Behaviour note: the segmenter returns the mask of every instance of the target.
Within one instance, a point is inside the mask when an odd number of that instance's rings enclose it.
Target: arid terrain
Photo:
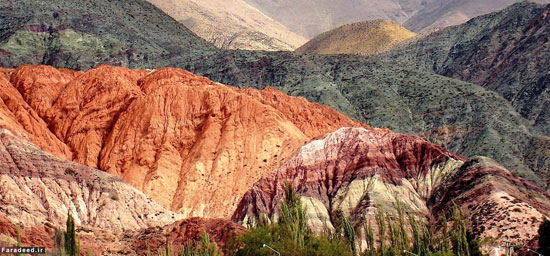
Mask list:
[[[530,248],[544,250],[544,228],[550,215],[550,112],[548,108],[550,5],[511,1],[343,1],[336,7],[332,1],[213,1],[73,0],[57,1],[7,0],[0,2],[0,246],[43,246],[54,255],[272,255],[267,243],[283,255],[399,255],[407,250],[419,255],[480,255],[510,242],[521,256]]]
[[[370,55],[381,53],[390,49],[396,46],[400,43],[417,35],[395,23],[382,20],[376,20],[358,23],[349,24],[321,34],[311,40],[296,50],[297,52],[304,53],[327,54],[347,54]]]

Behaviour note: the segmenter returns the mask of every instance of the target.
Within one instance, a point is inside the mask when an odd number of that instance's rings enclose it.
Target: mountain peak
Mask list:
[[[373,20],[345,25],[330,31],[321,34],[296,50],[298,52],[322,54],[347,54],[370,55],[380,53],[388,50],[403,41],[415,36],[416,34],[404,28],[400,25],[390,21],[382,20]]]

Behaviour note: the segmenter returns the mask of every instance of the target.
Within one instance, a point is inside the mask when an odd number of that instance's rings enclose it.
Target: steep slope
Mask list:
[[[418,33],[434,28],[459,24],[477,16],[500,10],[512,4],[523,0],[493,0],[489,1],[479,0],[377,0],[346,0],[337,2],[328,0],[317,1],[305,0],[282,0],[278,1],[256,0],[243,0],[299,34],[311,39],[321,33],[343,25],[367,20],[380,19],[389,20],[402,25],[408,29]],[[550,0],[535,0],[539,3],[550,3]]]
[[[145,250],[144,244],[148,243],[155,252],[160,242],[165,243],[166,236],[175,243],[185,244],[186,241],[199,240],[204,231],[222,247],[231,235],[242,232],[244,228],[228,221],[213,219],[203,219],[197,218],[181,220],[182,215],[171,212],[119,178],[99,170],[57,158],[43,151],[22,137],[16,136],[8,129],[2,128],[0,134],[0,234],[3,243],[11,241],[15,245],[18,227],[21,231],[22,245],[27,246],[45,246],[50,253],[54,245],[55,229],[64,227],[68,212],[74,215],[78,234],[81,240],[82,251],[89,251],[99,255],[128,255],[137,252],[141,255]]]
[[[29,226],[36,226],[48,222],[56,226],[62,226],[66,220],[68,211],[75,216],[76,221],[79,225],[111,230],[115,232],[166,225],[181,218],[153,201],[141,192],[124,182],[119,178],[101,171],[54,157],[20,137],[14,136],[10,130],[2,129],[0,136],[1,143],[0,180],[0,186],[1,202],[0,211],[12,221]]]
[[[405,22],[402,25],[414,31],[422,32],[437,28],[441,28],[461,24],[472,18],[482,15],[501,10],[513,4],[522,1],[516,0],[494,0],[490,1],[470,0],[433,0],[429,1],[426,1],[424,8],[422,8]],[[550,3],[548,0],[530,0],[528,1],[539,3]]]
[[[219,48],[232,49],[261,50],[294,50],[308,40],[291,31],[281,24],[268,17],[245,2],[240,0],[205,1],[187,0],[148,0],[152,3],[183,24],[201,37],[212,43]]]
[[[269,85],[294,96],[301,96],[313,101],[328,105],[351,117],[377,127],[386,127],[397,132],[419,135],[451,151],[469,157],[477,155],[488,156],[503,164],[508,169],[540,184],[547,184],[550,146],[548,137],[529,132],[529,123],[517,113],[511,105],[502,97],[479,86],[421,71],[412,70],[382,63],[376,59],[353,56],[330,56],[304,55],[289,53],[258,53],[238,51],[227,51],[196,60],[185,60],[185,68],[220,82],[244,87],[263,88]],[[176,59],[174,63],[184,63]]]
[[[538,239],[538,228],[543,220],[548,217],[550,210],[549,196],[548,192],[514,176],[507,170],[499,164],[490,159],[482,157],[474,157],[468,161],[442,183],[432,195],[428,203],[434,215],[439,215],[449,210],[453,202],[463,208],[468,215],[469,222],[474,232],[482,239],[486,237],[499,237],[505,241],[513,241],[519,244],[534,245]]]
[[[392,133],[381,133],[358,128],[342,128],[322,139],[314,141],[304,146],[291,159],[278,169],[258,181],[244,197],[233,217],[234,221],[251,222],[263,213],[271,217],[277,216],[280,202],[284,197],[284,186],[289,183],[302,197],[302,204],[306,206],[310,226],[316,229],[331,227],[341,213],[349,217],[356,224],[361,222],[363,213],[372,220],[379,207],[393,214],[396,200],[401,201],[406,211],[422,217],[431,215],[436,217],[447,212],[453,201],[465,210],[471,221],[473,230],[482,238],[499,234],[504,239],[524,244],[533,240],[536,234],[536,228],[550,212],[550,197],[545,191],[511,175],[507,170],[488,159],[475,158],[464,163],[465,159],[450,153],[417,137]]]
[[[262,91],[244,90],[218,84],[183,70],[166,68],[154,71],[134,70],[119,67],[101,66],[85,72],[74,73],[45,66],[23,66],[11,72],[11,87],[19,104],[29,105],[38,118],[73,154],[68,159],[115,174],[144,192],[166,207],[182,213],[186,216],[228,217],[247,188],[265,173],[279,166],[298,148],[311,139],[345,126],[367,126],[354,121],[327,107],[308,102],[304,99],[290,97],[274,89],[267,89]],[[7,116],[16,115],[8,107],[5,111]],[[32,134],[38,138],[40,130]]]
[[[463,25],[446,29],[432,34],[416,42],[384,54],[382,58],[391,63],[414,67],[471,82],[497,92],[509,101],[521,115],[532,123],[534,129],[545,135],[550,135],[550,108],[547,107],[549,102],[550,68],[548,61],[550,49],[550,43],[548,39],[550,35],[550,5],[538,5],[533,3],[523,2],[512,6],[500,12],[476,18]]]
[[[160,63],[168,57],[185,52],[190,55],[214,49],[211,45],[199,38],[186,28],[152,5],[141,0],[106,1],[96,0],[83,2],[75,0],[61,1],[6,0],[0,3],[0,67],[14,67],[24,64],[47,64],[78,69],[85,69],[104,63],[142,67],[150,66],[154,63]]]
[[[299,34],[309,38],[313,38],[321,33],[338,27],[347,24],[369,20],[380,19],[393,21],[397,23],[401,23],[418,10],[421,6],[421,1],[417,0],[378,0],[374,1],[362,0],[347,0],[335,2],[328,0],[315,1],[307,0],[300,0],[296,1],[292,0],[271,1],[261,0],[243,0],[261,11]]]
[[[57,156],[72,159],[72,153],[69,148],[52,133],[47,127],[47,123],[43,121],[32,107],[28,105],[17,90],[10,83],[8,74],[11,74],[12,70],[3,70],[5,75],[0,75],[0,124],[2,128],[7,128],[17,133],[31,139],[37,145]],[[49,74],[43,78],[49,83],[53,80],[60,78],[54,74]],[[53,91],[57,88],[51,88],[49,92]],[[48,104],[42,101],[40,103]]]
[[[367,21],[346,25],[321,34],[317,36],[296,50],[296,52],[322,54],[349,54],[368,55],[377,54],[388,50],[405,40],[415,36],[416,34],[408,30],[393,22],[381,20]]]
[[[263,213],[273,216],[284,194],[284,187],[287,183],[295,187],[297,192],[302,195],[314,227],[322,229],[325,222],[331,226],[336,214],[340,211],[358,221],[365,210],[373,213],[374,206],[391,208],[396,199],[403,200],[408,210],[421,214],[428,212],[425,202],[437,185],[454,169],[461,165],[465,159],[414,136],[391,133],[378,133],[359,128],[343,128],[321,139],[313,141],[306,145],[280,168],[267,175],[255,184],[243,199],[233,217],[233,221],[241,221],[256,217]]]
[[[282,52],[270,53],[243,51],[204,51],[198,56],[196,52],[179,49],[177,54],[166,56],[161,61],[121,63],[132,67],[146,65],[151,68],[166,66],[181,67],[206,76],[215,81],[242,87],[252,87],[262,89],[270,85],[290,95],[305,97],[309,100],[328,105],[355,119],[380,127],[387,127],[398,132],[417,134],[464,156],[484,155],[493,158],[512,171],[542,184],[548,184],[548,173],[550,162],[548,137],[533,133],[529,121],[519,115],[505,99],[474,85],[420,71],[412,71],[413,65],[402,68],[382,63],[374,58],[368,59],[350,56],[311,56]],[[80,48],[70,48],[88,58],[81,61],[80,68],[95,65],[104,60]],[[43,57],[40,41],[28,41],[30,50],[35,53],[33,63],[42,63]],[[5,11],[6,28],[18,21],[22,12]],[[27,55],[23,52],[11,57],[19,63],[29,62]],[[103,36],[118,37],[120,33],[106,31]],[[67,67],[71,63],[59,62],[53,64],[59,67]],[[72,27],[69,19],[58,21]],[[120,8],[129,8],[123,0]],[[170,30],[160,24],[160,31]],[[47,10],[48,4],[38,11]],[[9,29],[1,33],[12,33]],[[164,33],[161,38],[171,36]],[[168,27],[172,26],[173,22],[168,22]],[[38,8],[32,3],[32,8]],[[166,20],[172,20],[165,15]]]

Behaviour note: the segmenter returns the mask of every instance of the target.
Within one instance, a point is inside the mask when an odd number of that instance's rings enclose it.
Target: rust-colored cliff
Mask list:
[[[3,70],[0,81],[3,104],[0,109],[2,124],[16,133],[27,137],[37,145],[55,155],[115,174],[144,192],[162,205],[187,216],[229,217],[246,190],[264,174],[281,165],[301,146],[310,140],[345,126],[367,126],[354,121],[327,107],[309,102],[302,98],[293,98],[271,88],[260,91],[250,89],[244,90],[222,85],[180,69],[138,70],[103,65],[85,72],[78,72],[46,66],[23,66],[13,70]]]

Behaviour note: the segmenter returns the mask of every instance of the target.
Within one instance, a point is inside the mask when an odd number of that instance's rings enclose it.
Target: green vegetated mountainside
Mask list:
[[[151,4],[141,0],[106,1],[99,0],[83,1],[72,0],[56,1],[5,0],[0,2],[0,66],[13,67],[25,64],[46,64],[77,69],[88,69],[100,63],[137,67],[148,67],[162,64],[166,59],[184,52],[189,55],[214,49],[210,44],[196,36],[192,32]]]
[[[328,105],[351,117],[376,127],[387,127],[397,132],[420,135],[452,151],[465,156],[484,155],[495,159],[511,170],[531,180],[544,184],[549,166],[550,141],[547,137],[529,133],[529,123],[517,113],[513,107],[501,96],[477,85],[423,71],[403,68],[383,63],[373,58],[342,55],[304,55],[285,52],[271,53],[236,51],[225,51],[194,61],[178,61],[174,63],[186,63],[183,67],[222,83],[244,87],[263,88],[267,86],[273,86],[293,96],[301,96],[313,101]]]
[[[550,135],[550,66],[550,5],[540,5],[528,2],[523,2],[514,5],[500,12],[478,17],[462,25],[445,29],[434,33],[412,43],[386,53],[380,57],[391,63],[436,73],[446,76],[456,78],[478,84],[490,90],[497,92],[510,102],[521,115],[531,122],[530,129],[545,135]]]
[[[46,64],[77,69],[86,69],[101,63],[127,66],[133,68],[154,68],[169,66],[185,68],[216,81],[241,87],[263,88],[273,86],[293,96],[303,96],[309,100],[328,105],[351,117],[374,126],[387,127],[397,132],[418,134],[463,156],[484,155],[495,159],[509,169],[541,184],[546,184],[545,178],[548,173],[550,144],[547,137],[531,133],[528,121],[520,115],[507,100],[495,93],[473,84],[433,74],[430,70],[417,71],[414,64],[404,68],[384,63],[376,58],[369,58],[354,56],[320,56],[285,52],[219,51],[192,33],[183,26],[153,6],[140,0],[128,0],[113,2],[95,0],[82,3],[73,0],[56,3],[38,3],[34,1],[10,1],[0,3],[0,12],[3,17],[0,21],[0,65],[7,67],[23,64]]]

